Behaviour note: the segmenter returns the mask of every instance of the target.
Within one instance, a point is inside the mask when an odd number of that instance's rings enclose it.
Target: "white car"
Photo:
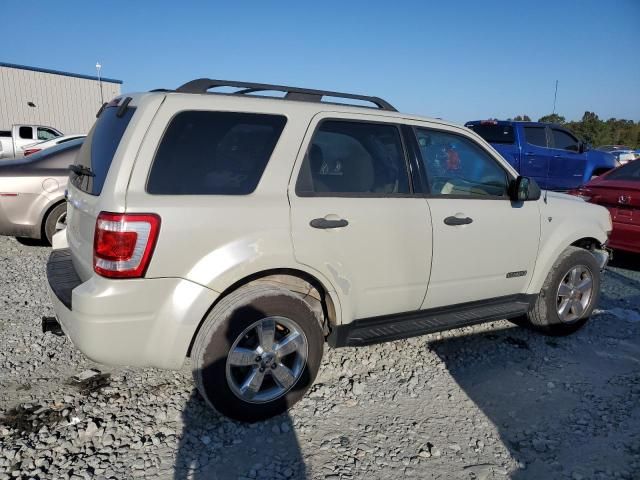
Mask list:
[[[33,143],[22,147],[23,156],[27,156],[33,154],[51,147],[65,143],[74,140],[81,138],[85,138],[87,135],[79,134],[75,134],[71,135],[65,135],[48,140],[40,142]]]
[[[55,235],[47,269],[48,283],[57,319],[45,319],[42,329],[62,329],[89,358],[101,363],[178,369],[190,355],[197,387],[210,406],[226,416],[252,422],[281,413],[301,398],[315,379],[326,342],[333,347],[365,345],[505,318],[553,334],[570,334],[585,324],[599,299],[600,273],[609,258],[605,246],[612,222],[606,209],[567,195],[540,191],[534,181],[520,176],[486,141],[466,128],[443,121],[399,113],[381,98],[272,85],[199,79],[172,90],[119,96],[104,108],[78,154],[69,180],[67,228]],[[325,102],[333,98],[371,103],[371,108]],[[284,98],[266,97],[263,91],[283,91]],[[223,86],[227,93],[207,92]]]

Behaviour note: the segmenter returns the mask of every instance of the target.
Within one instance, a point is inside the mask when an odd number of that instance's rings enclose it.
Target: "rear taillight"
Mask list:
[[[42,150],[39,148],[31,148],[33,149],[28,149],[24,150],[24,156],[27,156],[38,152]]]
[[[101,212],[97,218],[94,239],[94,271],[99,275],[110,278],[138,278],[143,276],[149,264],[157,239],[160,226],[160,217],[154,214],[120,214]]]

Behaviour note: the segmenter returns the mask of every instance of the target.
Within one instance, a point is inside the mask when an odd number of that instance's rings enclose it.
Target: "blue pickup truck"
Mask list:
[[[465,126],[471,129],[482,137],[496,149],[521,175],[534,178],[542,188],[561,191],[568,190],[588,182],[592,177],[597,176],[617,166],[616,157],[606,152],[590,149],[588,145],[577,138],[573,133],[559,125],[534,122],[485,120],[467,122]]]

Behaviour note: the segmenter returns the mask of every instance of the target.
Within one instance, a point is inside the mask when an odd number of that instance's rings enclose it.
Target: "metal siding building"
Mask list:
[[[58,71],[4,63],[0,63],[0,130],[9,130],[13,124],[35,124],[51,126],[66,134],[79,133],[87,133],[95,121],[97,112],[101,105],[100,84],[97,77],[76,74]],[[120,94],[121,80],[101,78],[103,101],[108,101]]]

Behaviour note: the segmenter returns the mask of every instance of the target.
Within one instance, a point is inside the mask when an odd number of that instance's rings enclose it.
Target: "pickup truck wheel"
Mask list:
[[[213,409],[226,416],[240,421],[253,422],[266,419],[284,412],[303,397],[317,375],[323,352],[324,338],[321,326],[312,310],[303,299],[286,289],[272,286],[251,285],[241,288],[222,299],[209,313],[196,337],[192,352],[194,380],[201,395]]]
[[[526,316],[527,320],[534,328],[551,335],[565,335],[575,332],[587,322],[599,298],[600,286],[600,268],[594,256],[586,250],[576,247],[568,247],[560,256],[551,270],[533,307]]]
[[[54,207],[47,216],[44,225],[44,232],[46,240],[51,245],[53,235],[58,231],[66,227],[66,222],[67,206],[65,202]]]

